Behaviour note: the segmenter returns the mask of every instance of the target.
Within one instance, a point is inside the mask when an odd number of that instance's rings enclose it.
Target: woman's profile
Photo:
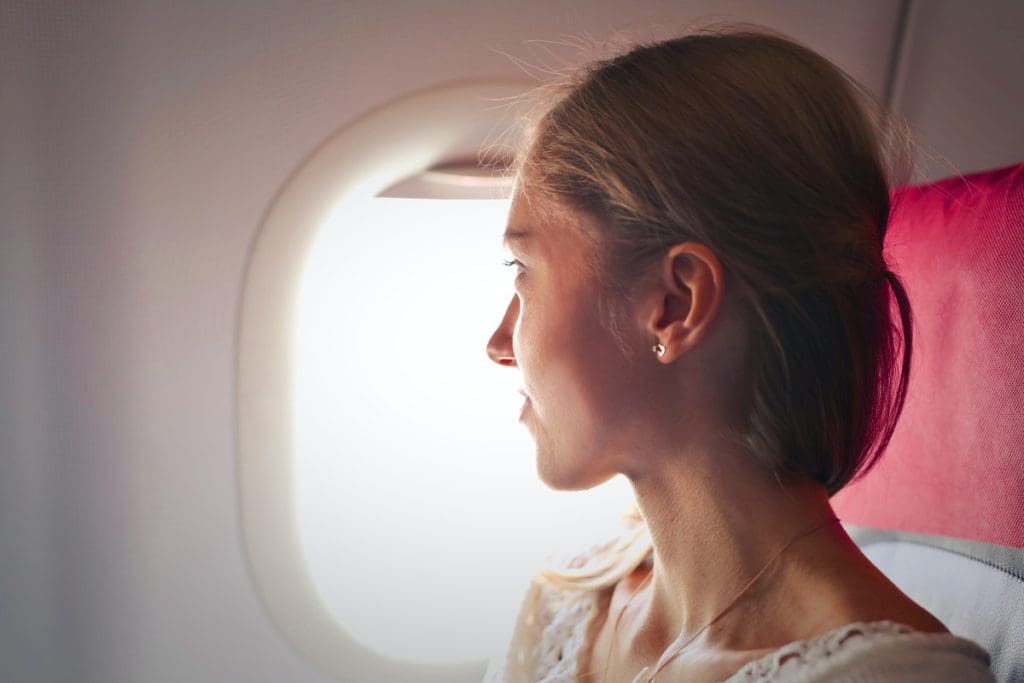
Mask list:
[[[825,58],[787,39],[761,31],[733,30],[695,34],[644,46],[584,67],[550,91],[553,96],[532,126],[515,161],[515,185],[504,241],[517,273],[510,303],[486,347],[491,360],[519,371],[526,399],[520,419],[535,441],[537,474],[551,488],[583,491],[622,473],[634,488],[637,512],[625,518],[622,535],[539,574],[529,588],[507,654],[491,663],[486,681],[518,681],[993,681],[985,649],[949,633],[942,623],[900,591],[857,549],[833,513],[828,498],[871,467],[884,450],[904,404],[912,346],[910,301],[883,256],[892,180],[886,150],[890,137],[859,86]]]

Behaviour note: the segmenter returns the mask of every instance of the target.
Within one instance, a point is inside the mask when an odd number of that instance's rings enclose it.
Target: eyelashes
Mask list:
[[[516,259],[510,260],[502,260],[503,265],[508,267],[519,266],[516,272],[515,281],[518,285],[523,278],[525,269],[520,261]]]

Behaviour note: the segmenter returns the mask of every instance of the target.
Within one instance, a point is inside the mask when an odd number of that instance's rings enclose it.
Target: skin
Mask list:
[[[521,419],[535,441],[538,476],[550,487],[561,490],[587,490],[621,473],[629,479],[654,542],[654,557],[610,589],[608,611],[593,635],[588,681],[628,681],[647,664],[653,668],[665,649],[700,635],[663,669],[656,680],[721,681],[747,662],[792,641],[811,638],[851,622],[890,619],[926,632],[947,632],[941,622],[911,600],[873,566],[837,523],[796,541],[719,621],[700,634],[701,629],[725,608],[753,576],[790,540],[834,516],[825,487],[803,476],[778,477],[720,435],[723,429],[737,423],[751,377],[746,362],[748,330],[738,291],[711,250],[695,241],[674,245],[644,276],[628,312],[625,339],[633,353],[624,353],[604,324],[594,294],[598,285],[586,264],[591,245],[582,233],[593,218],[550,199],[527,193],[520,185],[513,194],[506,235],[527,231],[530,236],[504,240],[519,265],[513,296],[486,349],[495,363],[518,369],[528,398]],[[660,358],[650,348],[659,341],[667,349]]]

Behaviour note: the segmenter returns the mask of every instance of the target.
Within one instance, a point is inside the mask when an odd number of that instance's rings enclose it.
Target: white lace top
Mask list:
[[[994,683],[988,652],[972,641],[949,634],[922,633],[892,621],[851,623],[810,640],[790,643],[767,655],[748,663],[727,679],[726,683],[769,681],[776,683],[816,683],[820,682],[865,683],[925,682]],[[490,662],[482,683],[573,683],[587,667],[586,656],[597,621],[607,607],[607,590],[564,590],[535,579],[531,584],[520,611],[507,651]],[[637,673],[632,683],[645,683],[650,672],[646,668]],[[658,678],[655,683],[672,683]]]

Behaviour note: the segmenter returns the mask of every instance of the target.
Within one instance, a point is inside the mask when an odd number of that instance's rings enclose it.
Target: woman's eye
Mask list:
[[[524,274],[525,269],[520,261],[516,259],[502,261],[503,265],[510,267],[516,266],[518,268],[515,272],[514,285],[518,287],[521,286],[525,273]]]

